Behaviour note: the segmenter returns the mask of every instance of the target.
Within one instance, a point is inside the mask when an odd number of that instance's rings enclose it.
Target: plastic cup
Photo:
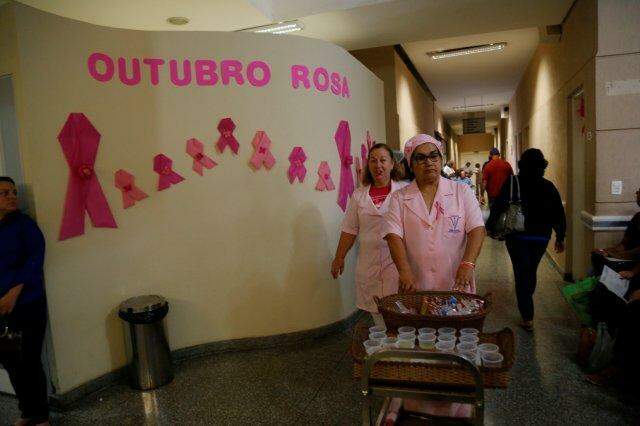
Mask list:
[[[368,355],[372,354],[382,349],[382,346],[380,341],[374,340],[366,340],[363,344]]]
[[[407,326],[403,326],[405,327],[399,327],[398,330],[398,334],[405,333],[412,333],[415,335],[416,330],[415,327]]]
[[[476,343],[462,342],[457,344],[456,349],[460,352],[474,352],[474,354],[477,350],[477,345]]]
[[[406,339],[412,338],[415,339],[415,337],[416,337],[414,333],[406,332],[402,333],[400,333],[398,334],[398,338],[404,337]]]
[[[407,349],[411,349],[415,347],[415,335],[409,334],[411,333],[405,333],[407,334],[400,335],[397,342],[399,348]]]
[[[476,343],[476,345],[479,341],[479,339],[476,335],[470,334],[464,334],[459,337],[459,340],[462,344],[462,342],[469,343]]]
[[[460,331],[460,335],[476,335],[476,337],[479,333],[479,330],[474,328],[462,328]]]
[[[419,335],[428,334],[435,334],[437,330],[434,328],[428,327],[418,328],[418,333]]]
[[[478,352],[482,357],[483,353],[497,353],[499,349],[500,348],[496,345],[492,343],[481,343],[483,344],[478,345]]]
[[[456,329],[452,327],[442,327],[437,330],[439,335],[454,335],[454,337],[456,333]]]
[[[432,349],[435,347],[436,339],[436,335],[432,333],[433,334],[420,334],[418,337],[419,347],[423,349]]]
[[[378,332],[386,333],[387,331],[387,330],[386,326],[373,326],[369,328],[369,333],[380,333]]]
[[[455,342],[451,341],[438,341],[435,345],[435,347],[438,351],[443,352],[448,352],[453,353],[455,345]]]
[[[385,348],[397,348],[398,346],[398,339],[395,337],[388,337],[384,339],[383,338],[382,345]]]
[[[485,352],[481,354],[482,366],[489,368],[497,368],[501,367],[504,359],[503,355],[498,352]]]
[[[387,337],[386,333],[382,332],[376,332],[374,333],[370,333],[369,335],[369,339],[372,340],[376,340],[381,342],[381,341]]]
[[[462,357],[475,364],[476,360],[476,352],[466,351],[458,351],[458,354]]]
[[[455,346],[456,340],[456,335],[446,334],[444,335],[439,335],[438,337],[438,341],[441,342],[452,342]]]

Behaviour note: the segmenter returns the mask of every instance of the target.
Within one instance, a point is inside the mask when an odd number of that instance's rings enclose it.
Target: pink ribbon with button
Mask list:
[[[135,185],[135,179],[133,175],[121,169],[120,169],[115,172],[115,186],[122,191],[123,206],[125,209],[135,205],[136,201],[142,200],[148,197],[148,195]]]
[[[335,189],[335,186],[332,180],[331,175],[331,171],[329,165],[326,161],[322,161],[319,166],[318,171],[319,178],[317,183],[315,189],[319,191],[331,191]]]
[[[94,169],[97,154],[101,136],[85,115],[81,113],[70,113],[63,127],[58,136],[58,140],[61,146],[69,167],[69,176],[62,220],[59,236],[60,241],[84,234],[84,215],[86,210],[94,227],[117,228],[116,222],[113,216]]]
[[[234,154],[238,154],[239,147],[239,143],[233,134],[233,132],[236,128],[235,124],[231,118],[223,118],[219,123],[217,128],[220,132],[220,136],[216,144],[217,148],[220,153],[224,152],[225,149],[228,145]]]
[[[188,140],[186,146],[186,150],[187,154],[193,158],[193,165],[192,167],[195,172],[202,176],[203,174],[203,168],[211,169],[218,164],[208,156],[204,154],[204,144],[197,139],[193,138]]]
[[[266,169],[271,169],[275,164],[276,160],[270,150],[271,144],[272,143],[267,135],[264,131],[260,130],[256,132],[251,144],[254,148],[254,152],[250,160],[251,166],[256,170],[260,169],[263,163]]]
[[[159,191],[166,189],[173,185],[178,183],[184,180],[184,178],[172,169],[172,160],[168,157],[163,154],[159,154],[154,157],[154,164],[153,168],[155,172],[159,174],[158,187]]]
[[[351,166],[353,163],[353,158],[350,152],[351,139],[349,127],[349,123],[344,120],[339,123],[339,125],[334,137],[341,163],[340,174],[339,191],[337,203],[343,211],[346,211],[347,201],[355,189],[353,175],[351,170]]]
[[[296,176],[302,184],[306,175],[306,167],[303,165],[307,158],[305,153],[302,147],[296,146],[298,147],[294,147],[289,156],[290,166],[288,170],[288,175],[290,183],[293,184]]]

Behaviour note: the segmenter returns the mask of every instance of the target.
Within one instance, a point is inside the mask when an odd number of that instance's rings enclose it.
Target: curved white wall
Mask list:
[[[316,192],[318,162],[328,160],[336,187],[339,181],[339,160],[333,136],[340,120],[350,121],[353,155],[358,155],[368,129],[380,141],[384,138],[383,83],[341,48],[314,39],[236,33],[150,32],[112,29],[85,24],[15,5],[18,69],[16,75],[21,147],[26,180],[32,191],[37,218],[47,240],[46,275],[58,392],[65,392],[126,363],[122,322],[117,317],[118,302],[136,294],[157,293],[167,297],[171,305],[167,323],[171,349],[227,339],[278,334],[318,327],[342,319],[354,311],[353,269],[355,258],[351,255],[348,269],[340,282],[330,279],[329,268],[343,214],[336,203],[338,192]],[[93,229],[87,217],[87,234],[61,242],[57,241],[69,171],[56,138],[70,112],[84,112],[102,135],[96,169],[119,229]],[[148,69],[143,67],[142,82],[131,87],[121,83],[116,74],[110,82],[97,82],[87,71],[87,59],[95,51],[114,58],[203,59],[215,60],[236,59],[246,65],[257,59],[270,65],[271,83],[262,87],[238,84],[178,87],[170,83],[167,64],[160,71],[158,85],[151,84]],[[325,68],[347,78],[350,96],[291,87],[291,65]],[[253,150],[249,143],[257,129],[268,132],[277,161],[272,171],[254,171],[247,165]],[[113,186],[113,171],[122,168],[134,174],[138,185],[151,197],[124,211],[119,190]],[[157,175],[152,169],[152,158],[162,152],[173,159],[175,169],[187,179],[169,190],[156,192]],[[214,151],[219,119],[229,116],[235,121],[241,148],[238,156]],[[194,136],[205,143],[205,152],[220,164],[200,177],[191,170],[191,158],[185,154],[185,141]],[[300,145],[307,151],[307,177],[303,184],[290,185],[286,176],[291,148]]]

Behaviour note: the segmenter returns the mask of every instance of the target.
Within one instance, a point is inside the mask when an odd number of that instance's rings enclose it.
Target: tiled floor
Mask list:
[[[351,379],[351,359],[347,351],[350,341],[349,331],[293,347],[217,355],[183,362],[177,366],[175,382],[153,392],[139,392],[131,390],[124,384],[116,385],[89,397],[68,412],[54,415],[54,424],[67,425],[93,424],[108,425],[156,425],[287,424],[298,425],[335,424],[356,425],[360,423],[360,404],[358,384]],[[536,294],[536,331],[533,336],[516,329],[518,339],[517,359],[512,371],[512,382],[506,390],[489,390],[486,395],[486,424],[557,425],[607,425],[640,423],[640,411],[622,403],[614,392],[594,387],[586,383],[573,358],[577,345],[577,322],[561,296],[557,286],[562,284],[557,274],[544,259],[539,272],[539,287]],[[507,326],[517,329],[518,318],[513,288],[511,266],[503,244],[487,239],[480,259],[478,272],[480,293],[493,292],[496,303],[487,321],[487,330],[497,330]],[[14,398],[0,396],[0,425],[6,425],[18,414]]]

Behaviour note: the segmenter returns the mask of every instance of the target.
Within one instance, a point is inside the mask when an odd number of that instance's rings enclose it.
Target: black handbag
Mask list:
[[[10,325],[8,319],[5,317],[0,317],[0,357],[11,356],[15,356],[20,354],[22,346],[22,333],[13,329]]]
[[[510,187],[510,196],[509,203],[505,211],[500,214],[494,227],[494,231],[492,237],[502,240],[509,235],[519,232],[523,232],[525,229],[525,219],[522,208],[521,202],[520,185],[517,176],[511,176]],[[514,200],[513,192],[514,182],[515,181],[517,188],[517,200]]]

